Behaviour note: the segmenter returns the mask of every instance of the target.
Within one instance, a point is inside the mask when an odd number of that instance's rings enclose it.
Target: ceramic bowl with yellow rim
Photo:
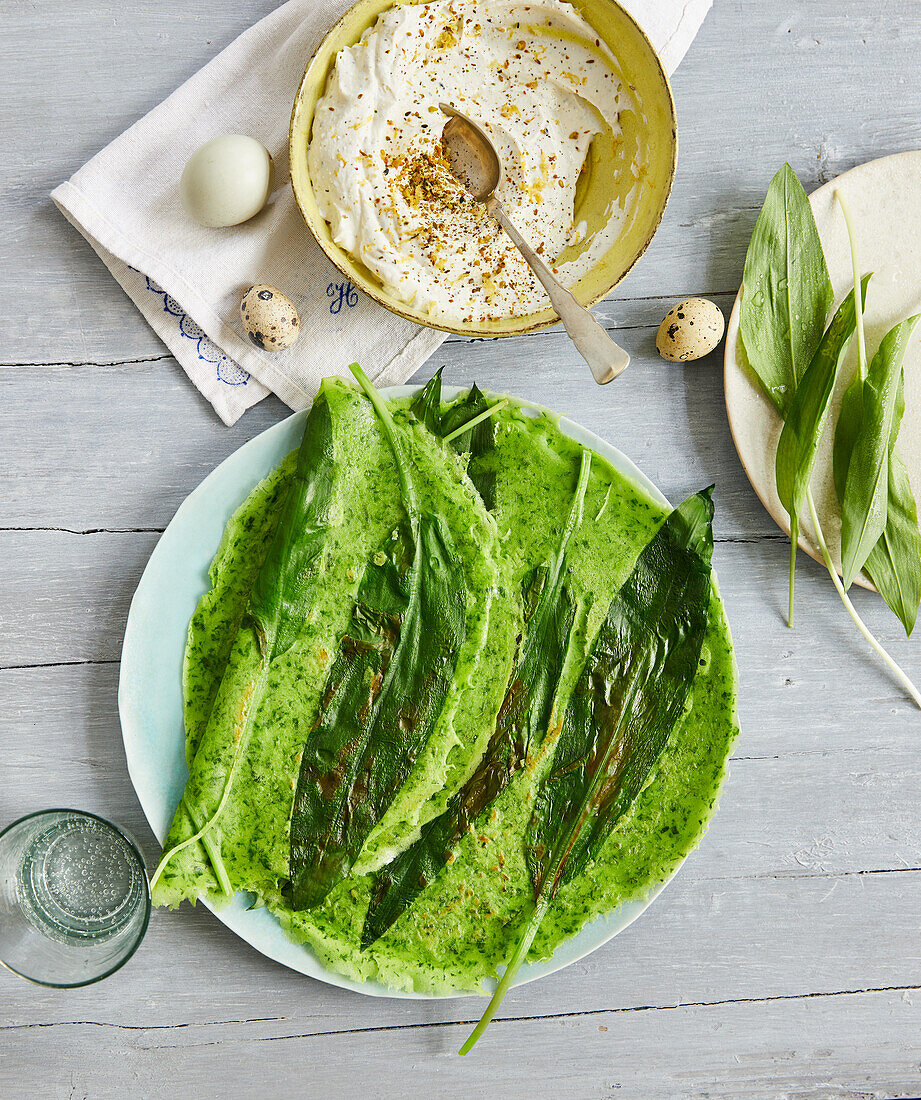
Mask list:
[[[612,291],[646,249],[661,220],[673,181],[677,148],[674,105],[666,73],[649,40],[628,13],[612,0],[572,0],[572,9],[596,35],[596,44],[614,54],[625,95],[614,128],[607,124],[591,139],[574,194],[574,224],[580,227],[580,241],[601,241],[614,203],[624,209],[616,231],[590,264],[582,263],[582,274],[572,288],[579,301],[592,306]],[[392,312],[420,324],[465,335],[500,336],[532,331],[554,324],[559,319],[551,307],[513,315],[459,319],[410,304],[336,241],[316,199],[322,187],[312,178],[309,151],[317,106],[325,94],[340,51],[358,43],[380,17],[394,8],[393,0],[359,0],[326,35],[307,67],[295,100],[290,129],[290,171],[294,193],[307,225],[330,260],[354,284]],[[568,263],[569,245],[557,262]],[[567,73],[576,82],[581,76]]]

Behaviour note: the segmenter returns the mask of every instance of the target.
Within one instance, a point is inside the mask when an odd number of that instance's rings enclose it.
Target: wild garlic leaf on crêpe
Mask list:
[[[442,404],[441,395],[442,388],[441,377],[445,367],[441,367],[414,397],[410,407],[413,413],[433,434],[441,435]]]
[[[572,533],[580,526],[591,463],[591,453],[583,450],[572,507],[559,544],[550,562],[531,571],[523,583],[524,625],[512,674],[488,745],[472,776],[450,800],[442,813],[424,826],[418,840],[377,873],[363,929],[362,948],[368,947],[383,934],[441,872],[453,850],[481,813],[505,790],[514,774],[524,765],[530,746],[541,741],[550,724],[558,685],[567,653],[575,609],[567,584],[567,550]]]
[[[689,498],[669,516],[640,556],[631,575],[613,599],[568,706],[549,776],[540,789],[526,840],[529,864],[537,894],[549,889],[551,897],[589,862],[643,787],[681,714],[695,677],[710,602],[713,507],[709,490]]]
[[[902,376],[904,356],[909,339],[920,317],[914,316],[894,326],[883,339],[869,366],[867,376],[863,384],[860,421],[848,464],[842,504],[841,554],[842,560],[842,577],[845,587],[850,586],[886,527],[888,507],[888,468],[893,432],[899,422],[898,407],[903,385]]]
[[[793,596],[796,552],[799,534],[799,518],[806,504],[806,496],[839,371],[856,328],[855,294],[851,291],[841,304],[800,382],[789,405],[777,448],[775,474],[778,495],[790,518],[791,531],[790,602],[788,621],[792,626]],[[870,274],[862,279],[861,294],[865,303]]]
[[[220,855],[220,837],[215,827],[235,781],[240,760],[245,751],[265,691],[271,664],[294,644],[311,611],[324,568],[324,553],[330,529],[340,521],[337,505],[337,468],[334,449],[332,419],[326,393],[321,389],[307,417],[292,482],[282,504],[280,517],[263,563],[256,576],[243,619],[243,627],[252,627],[258,642],[259,660],[239,690],[239,703],[234,708],[233,748],[224,776],[214,775],[209,764],[207,775],[199,775],[193,759],[190,778],[173,827],[179,822],[183,807],[196,832],[181,837],[171,832],[150,886],[154,888],[172,856],[201,839],[224,894],[233,892]],[[202,740],[208,738],[211,725],[222,720],[212,712]],[[215,727],[212,735],[219,740],[225,731]]]
[[[710,604],[713,507],[710,488],[691,497],[671,513],[641,553],[631,575],[613,598],[567,708],[549,772],[540,787],[525,838],[527,859],[536,898],[519,931],[517,943],[489,1006],[460,1053],[466,1055],[486,1028],[522,964],[549,907],[561,887],[578,875],[595,856],[645,785],[684,710],[696,674]]]
[[[446,526],[436,517],[426,515],[420,518],[418,540],[414,541],[408,524],[404,524],[367,565],[349,628],[341,642],[325,688],[320,719],[304,746],[291,821],[291,902],[295,910],[315,907],[338,881],[347,876],[375,824],[381,819],[428,739],[441,712],[454,672],[458,650],[464,637],[466,600],[463,572]]]
[[[492,418],[485,418],[468,430],[451,439],[450,445],[459,454],[467,454],[467,472],[472,484],[479,494],[488,512],[495,510],[496,460],[495,427]],[[465,398],[447,408],[442,419],[441,436],[449,436],[464,424],[487,412],[490,406],[481,390],[474,382]]]
[[[350,871],[369,834],[390,805],[431,734],[444,705],[466,630],[466,586],[462,563],[444,519],[421,508],[401,433],[384,403],[362,372],[352,368],[374,407],[395,456],[406,518],[366,566],[350,623],[332,665],[323,696],[319,719],[305,746],[301,760],[290,826],[290,900],[295,910],[315,907]]]
[[[411,405],[412,413],[435,435],[441,439],[451,436],[449,444],[457,454],[467,455],[467,473],[488,511],[494,511],[496,474],[495,451],[495,430],[491,419],[487,417],[472,427],[470,431],[454,435],[463,425],[488,412],[490,408],[485,396],[475,383],[463,398],[447,406],[442,403],[442,366],[416,395]]]
[[[807,195],[791,166],[785,163],[772,180],[752,234],[745,262],[741,299],[739,329],[747,359],[768,397],[783,416],[802,376],[819,346],[834,296],[820,240]]]

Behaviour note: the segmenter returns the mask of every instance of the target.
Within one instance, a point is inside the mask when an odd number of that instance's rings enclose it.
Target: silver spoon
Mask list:
[[[441,103],[440,110],[451,116],[442,133],[442,142],[452,173],[476,200],[483,203],[487,211],[507,233],[545,289],[569,336],[589,366],[597,384],[606,384],[620,375],[629,365],[630,355],[615,343],[590,312],[577,301],[570,291],[563,287],[540,257],[527,243],[510,220],[495,193],[502,181],[502,165],[491,140],[481,127],[451,105]]]

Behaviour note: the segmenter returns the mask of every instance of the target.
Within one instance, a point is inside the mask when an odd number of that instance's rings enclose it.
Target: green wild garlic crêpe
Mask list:
[[[301,495],[311,518],[310,538],[319,543],[295,595],[309,602],[296,631],[272,628],[286,643],[268,663],[252,596],[297,478],[299,455],[291,455],[251,493],[232,518],[210,569],[210,586],[190,622],[184,669],[185,722],[190,776],[164,851],[205,833],[170,856],[153,891],[157,905],[201,898],[220,906],[242,889],[275,914],[289,937],[306,945],[322,964],[355,980],[376,980],[397,989],[433,993],[476,990],[503,965],[534,897],[525,844],[538,792],[552,762],[563,715],[613,598],[665,518],[666,511],[601,458],[567,437],[550,416],[511,402],[486,421],[493,430],[456,435],[457,429],[487,406],[478,389],[441,408],[439,391],[426,400],[386,402],[397,444],[361,390],[331,379],[318,396],[329,412],[329,492]],[[381,800],[374,826],[310,908],[298,908],[292,890],[291,825],[305,748],[323,719],[342,640],[354,637],[364,576],[383,564],[408,513],[396,453],[410,472],[419,517],[437,517],[441,542],[462,589],[462,622],[455,612],[444,658],[451,672],[430,729],[397,788]],[[736,732],[736,676],[729,629],[715,583],[697,671],[686,705],[648,782],[590,864],[560,888],[538,930],[527,958],[543,959],[592,919],[660,884],[699,841],[712,815]],[[373,892],[407,849],[469,788],[494,735],[514,669],[527,666],[527,631],[547,584],[562,588],[564,640],[554,651],[555,706],[547,730],[525,734],[525,757],[506,771],[481,813],[468,823],[435,876],[369,933],[365,925]],[[553,581],[553,567],[565,551],[565,578]]]

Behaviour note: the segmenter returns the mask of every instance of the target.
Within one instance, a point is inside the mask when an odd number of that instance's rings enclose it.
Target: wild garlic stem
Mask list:
[[[215,812],[197,832],[183,841],[175,845],[163,854],[159,863],[150,881],[150,888],[153,889],[168,864],[175,855],[196,842],[203,839],[208,831],[213,827],[223,810],[229,795],[236,767],[236,758],[226,779],[219,804]],[[225,893],[229,892],[222,881],[222,889]]]
[[[795,524],[791,528],[791,547],[790,554],[789,577],[788,617],[787,622],[788,628],[792,629],[793,625],[794,609],[794,592],[795,570],[798,536]]]
[[[807,492],[807,501],[820,549],[827,569],[842,601],[855,624],[872,647],[879,655],[902,686],[921,709],[921,693],[900,667],[880,644],[861,619],[848,596],[833,564],[829,553],[810,489]]]
[[[164,852],[158,865],[150,881],[150,890],[154,888],[168,863],[178,853],[203,838],[208,831],[214,826],[224,809],[229,797],[238,766],[250,729],[249,721],[253,706],[253,699],[260,700],[267,679],[268,661],[263,657],[257,678],[254,682],[235,733],[235,745],[231,766],[226,777],[219,802],[215,811],[202,827],[191,836]],[[227,892],[222,881],[222,888]]]
[[[508,399],[504,398],[468,421],[461,425],[449,434],[443,438],[443,443],[449,443],[461,435],[471,430],[479,424],[497,413],[503,408],[508,405]]]
[[[524,928],[515,950],[495,991],[482,1017],[469,1037],[460,1049],[459,1054],[464,1056],[472,1049],[491,1021],[510,987],[527,954],[549,906],[549,897],[543,892],[538,898],[534,908]]]
[[[849,241],[854,283],[854,297],[858,354],[858,368],[861,381],[865,380],[867,372],[867,364],[862,295],[860,290],[861,282],[856,235],[848,202],[842,193],[836,189],[834,193],[843,213]]]
[[[211,863],[215,876],[222,891],[227,896],[232,896],[234,892],[224,863],[219,850],[209,833],[205,830],[200,838]],[[182,803],[194,829],[198,830],[200,826],[194,810],[183,794]]]

